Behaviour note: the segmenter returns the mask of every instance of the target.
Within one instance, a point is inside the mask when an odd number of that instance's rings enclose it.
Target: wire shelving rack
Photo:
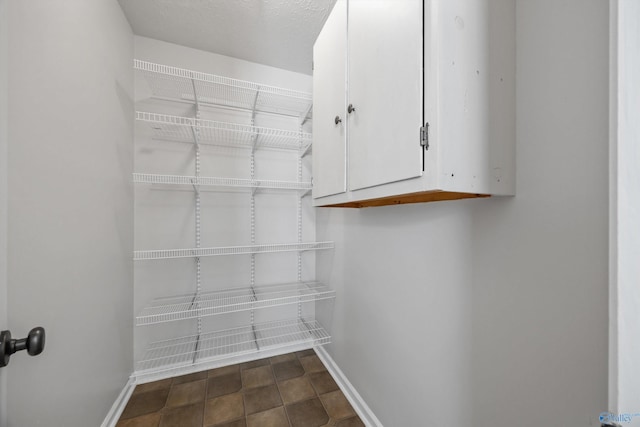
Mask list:
[[[136,120],[146,124],[151,130],[156,139],[188,143],[194,143],[194,130],[199,129],[199,143],[206,145],[258,149],[275,149],[300,151],[304,152],[310,148],[312,137],[310,133],[218,121],[199,119],[148,112],[136,111]]]
[[[233,178],[221,177],[213,177],[193,176],[171,175],[155,174],[133,173],[133,183],[176,186],[201,187],[199,186],[230,190],[295,190],[300,191],[306,195],[312,187],[312,182],[269,180]]]
[[[263,308],[276,307],[282,305],[319,301],[325,299],[335,298],[335,291],[320,282],[303,282],[299,283],[275,284],[216,291],[161,298],[157,298],[136,317],[136,322],[138,326],[224,314]]]
[[[330,343],[330,336],[322,326],[314,319],[297,318],[267,322],[219,331],[212,332],[152,343],[149,347],[143,359],[137,363],[135,376],[139,379],[143,379],[148,376],[169,376],[173,373],[206,369],[208,365],[212,365],[233,357],[271,352],[282,352],[289,348],[311,347]]]
[[[154,96],[165,99],[221,106],[302,118],[307,117],[310,113],[312,105],[312,97],[310,93],[292,90],[235,79],[220,76],[136,59],[134,63],[134,68],[142,73],[149,85]]]
[[[252,255],[270,253],[303,251],[313,251],[331,249],[335,248],[333,242],[307,242],[309,243],[259,244],[240,246],[198,248],[172,249],[146,250],[134,251],[134,261],[180,258],[239,255]]]
[[[197,321],[197,331],[193,335],[153,343],[147,349],[145,356],[138,362],[132,377],[141,382],[194,372],[223,364],[229,360],[254,359],[329,343],[330,336],[315,319],[303,314],[302,305],[335,298],[335,292],[326,285],[315,281],[302,281],[302,254],[307,251],[333,249],[333,242],[304,242],[302,230],[302,199],[311,191],[312,183],[303,179],[302,159],[312,151],[311,134],[304,131],[304,124],[311,117],[312,103],[311,94],[134,59],[134,68],[143,75],[154,97],[163,100],[190,103],[194,108],[194,118],[142,111],[136,111],[136,120],[149,127],[153,139],[192,144],[195,148],[195,168],[193,175],[177,175],[133,173],[133,181],[138,184],[156,185],[163,189],[186,188],[195,190],[195,245],[191,248],[143,250],[134,251],[134,261],[194,258],[196,272],[195,291],[189,294],[156,298],[136,316],[137,327],[191,319]],[[206,247],[201,242],[201,211],[200,190],[246,191],[250,198],[250,244],[242,246]],[[258,191],[297,192],[297,242],[260,244],[256,242],[256,205],[255,196]],[[250,257],[250,283],[248,287],[203,291],[201,257],[246,255]],[[201,176],[201,145],[249,149],[250,177],[241,178]],[[297,282],[269,285],[256,285],[256,257],[263,253],[297,252]],[[257,179],[255,175],[255,152],[262,149],[289,150],[297,153],[297,179],[293,181]],[[227,314],[236,312],[250,312],[250,324],[226,330],[210,332],[202,330],[203,317]],[[250,124],[201,119],[201,106],[222,107],[250,115]],[[256,310],[297,304],[297,318],[258,323],[253,315]],[[296,119],[297,131],[255,126],[256,113],[267,113]]]

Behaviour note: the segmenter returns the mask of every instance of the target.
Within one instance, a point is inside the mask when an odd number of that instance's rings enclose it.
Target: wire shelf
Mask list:
[[[217,188],[231,190],[245,189],[286,190],[296,190],[305,193],[312,189],[312,182],[302,182],[290,181],[247,179],[218,177],[203,177],[175,175],[133,173],[133,182],[137,183],[163,185],[177,185],[217,187]]]
[[[135,59],[134,64],[134,69],[141,71],[151,89],[154,96],[195,103],[208,104],[251,110],[305,118],[311,110],[312,98],[310,93],[291,90],[194,71]]]
[[[209,363],[233,357],[264,351],[270,351],[275,349],[301,345],[313,346],[326,344],[330,342],[330,336],[317,321],[310,319],[295,319],[268,322],[231,329],[158,342],[151,344],[148,349],[143,360],[137,363],[137,370],[136,375],[142,375]]]
[[[232,123],[191,118],[146,112],[136,111],[136,120],[147,123],[152,130],[155,138],[180,142],[195,143],[196,130],[198,134],[198,143],[208,145],[262,149],[273,149],[296,150],[302,153],[306,152],[312,141],[312,137],[310,133],[269,128]]]
[[[327,299],[335,298],[335,291],[318,282],[302,282],[233,289],[163,298],[156,298],[149,307],[144,308],[140,315],[135,318],[138,326],[190,319],[202,317],[272,307],[290,304],[312,302]]]
[[[148,260],[214,256],[237,255],[269,253],[287,252],[300,251],[311,251],[329,249],[333,249],[334,245],[333,242],[311,242],[309,243],[277,244],[254,245],[227,247],[196,248],[182,249],[150,250],[134,251],[134,260]]]

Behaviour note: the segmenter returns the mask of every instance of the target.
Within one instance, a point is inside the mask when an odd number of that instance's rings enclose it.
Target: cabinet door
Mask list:
[[[346,120],[345,113],[346,91],[347,5],[347,0],[338,0],[315,43],[313,54],[314,61],[313,82],[313,170],[314,179],[313,196],[315,198],[342,193],[346,192]]]
[[[420,145],[419,131],[423,118],[422,88],[423,84],[423,0],[350,0],[348,12],[348,102],[356,109],[348,115],[349,127],[349,189],[354,190],[422,176],[423,149]]]

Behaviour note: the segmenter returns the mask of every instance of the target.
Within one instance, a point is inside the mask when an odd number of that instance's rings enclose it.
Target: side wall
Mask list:
[[[598,425],[598,415],[607,408],[608,266],[608,3],[595,0],[558,2],[550,0],[532,2],[524,0],[517,2],[517,191],[514,200],[491,200],[478,204],[474,216],[473,346],[474,364],[474,415],[481,425],[514,425],[523,426],[558,425],[571,426]]]
[[[91,1],[72,0],[63,2],[8,2],[9,61],[8,204],[8,277],[9,325],[14,336],[23,338],[33,326],[42,325],[47,331],[46,349],[40,356],[31,358],[24,352],[14,355],[8,368],[8,426],[95,426],[100,424],[125,384],[132,369],[132,243],[133,202],[131,185],[133,120],[133,38],[131,30],[117,2],[110,0]]]
[[[319,256],[318,275],[337,289],[330,354],[384,426],[446,425],[460,427],[491,427],[556,425],[573,426],[598,425],[598,414],[607,408],[608,146],[608,3],[597,0],[521,1],[517,3],[517,186],[516,197],[372,208],[359,210],[319,209],[317,217],[318,240],[336,240],[336,254]]]

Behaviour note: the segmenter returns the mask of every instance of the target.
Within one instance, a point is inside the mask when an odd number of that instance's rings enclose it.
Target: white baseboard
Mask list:
[[[367,427],[383,427],[382,424],[356,390],[328,353],[323,347],[319,346],[314,348],[318,356],[324,364],[358,415]]]
[[[113,404],[106,417],[100,427],[115,427],[129,399],[135,388],[135,382],[130,378]]]

